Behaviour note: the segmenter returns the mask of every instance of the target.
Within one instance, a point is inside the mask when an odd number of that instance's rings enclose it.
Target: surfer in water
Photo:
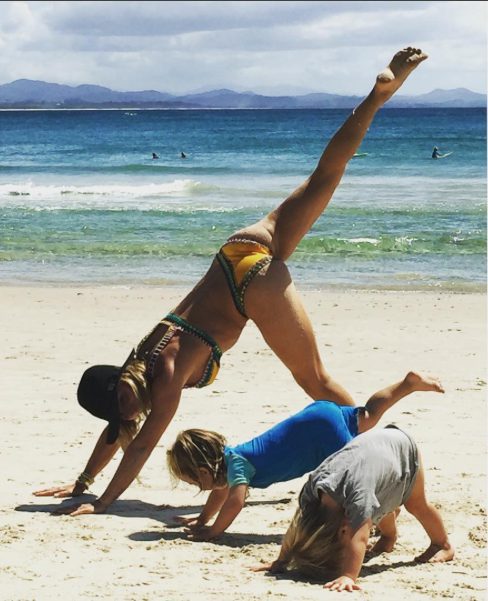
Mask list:
[[[432,154],[432,159],[440,159],[445,158],[451,155],[452,153],[452,151],[441,154],[437,146],[434,146]]]

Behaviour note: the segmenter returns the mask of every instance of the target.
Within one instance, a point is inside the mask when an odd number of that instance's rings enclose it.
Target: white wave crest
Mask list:
[[[380,242],[380,240],[373,238],[366,238],[362,237],[364,238],[338,238],[339,241],[346,242],[354,244],[364,243],[368,243],[374,245],[378,245]]]
[[[190,179],[177,179],[172,181],[160,183],[122,184],[60,185],[41,185],[30,182],[22,183],[0,184],[0,207],[24,208],[29,209],[80,209],[87,208],[110,209],[145,208],[150,209],[171,206],[172,198],[180,204],[187,199],[189,203],[195,195],[202,194],[209,191],[209,185]]]

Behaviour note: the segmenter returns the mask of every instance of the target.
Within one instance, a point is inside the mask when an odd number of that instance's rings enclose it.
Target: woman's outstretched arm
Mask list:
[[[154,403],[151,411],[140,431],[126,449],[118,468],[106,489],[100,497],[92,503],[76,505],[60,509],[57,513],[75,516],[85,514],[102,513],[125,491],[137,476],[154,449],[173,417],[178,407],[182,389],[178,389],[169,394],[165,395],[164,402]]]
[[[74,483],[40,490],[34,492],[34,496],[52,496],[58,498],[62,498],[78,496],[85,492],[96,477],[112,459],[120,446],[116,441],[114,444],[107,444],[106,441],[108,427],[106,427],[99,438],[91,455],[83,471]]]

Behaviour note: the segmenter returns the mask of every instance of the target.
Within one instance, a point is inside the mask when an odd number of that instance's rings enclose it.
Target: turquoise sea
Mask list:
[[[77,110],[69,111],[0,111],[0,283],[152,285],[189,284],[202,276],[221,242],[236,229],[263,216],[309,175],[329,138],[349,114],[346,110]],[[340,286],[358,288],[484,290],[486,279],[486,115],[485,109],[382,109],[359,150],[367,155],[353,159],[330,205],[289,261],[290,270],[302,288]],[[431,160],[432,146],[453,154],[443,160]]]

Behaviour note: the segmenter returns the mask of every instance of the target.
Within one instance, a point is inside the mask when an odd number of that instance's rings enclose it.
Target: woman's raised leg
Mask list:
[[[285,200],[282,204],[260,221],[239,231],[236,235],[252,237],[269,244],[275,258],[285,260],[292,254],[298,244],[327,206],[344,172],[348,162],[360,145],[376,113],[399,88],[410,74],[428,56],[419,49],[409,47],[395,54],[388,67],[377,76],[375,84],[371,92],[352,113],[332,138],[325,149],[312,175]]]

